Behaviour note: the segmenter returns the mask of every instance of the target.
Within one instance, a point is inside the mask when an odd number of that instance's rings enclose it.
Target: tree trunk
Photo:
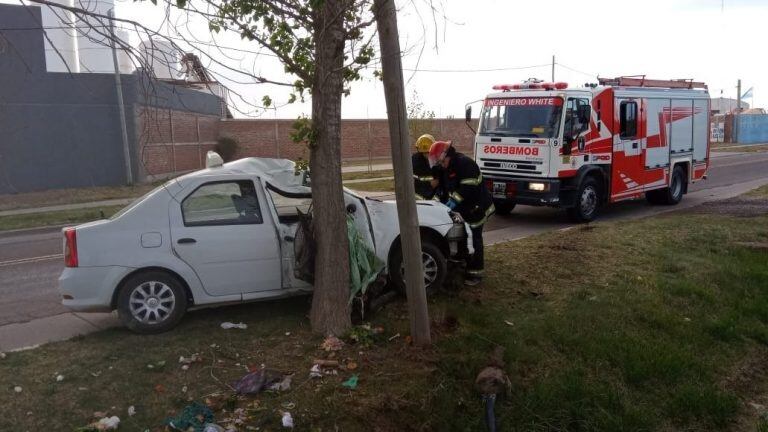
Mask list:
[[[312,329],[317,333],[340,335],[350,328],[351,324],[348,302],[349,294],[349,273],[348,244],[341,172],[341,101],[343,89],[343,78],[342,73],[344,50],[342,11],[346,5],[344,0],[325,0],[314,12],[316,53],[314,80],[312,84],[312,121],[315,137],[310,152],[310,168],[313,197],[315,233],[317,244],[314,291],[311,314]]]
[[[405,278],[412,338],[415,344],[419,346],[431,345],[430,327],[424,280],[419,223],[416,205],[413,179],[413,169],[409,152],[409,137],[397,18],[394,0],[374,0],[374,12],[378,28],[381,51],[383,79],[391,143],[399,226],[403,261],[405,265]]]

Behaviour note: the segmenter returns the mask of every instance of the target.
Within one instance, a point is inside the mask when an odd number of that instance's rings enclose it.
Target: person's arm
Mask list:
[[[450,198],[456,202],[456,206],[452,209],[460,213],[472,210],[479,203],[481,190],[482,176],[478,167],[473,161],[467,161],[457,168],[458,182],[458,188],[451,194]]]

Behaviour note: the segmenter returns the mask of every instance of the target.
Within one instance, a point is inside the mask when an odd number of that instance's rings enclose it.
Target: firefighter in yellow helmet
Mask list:
[[[433,198],[438,181],[433,174],[433,170],[429,162],[428,154],[432,145],[435,141],[434,137],[428,134],[424,134],[417,139],[415,145],[416,152],[412,155],[412,160],[414,184],[416,199],[428,200]]]

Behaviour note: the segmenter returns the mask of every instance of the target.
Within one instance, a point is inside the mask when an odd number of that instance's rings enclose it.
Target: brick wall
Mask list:
[[[135,113],[139,154],[141,178],[145,180],[150,180],[171,174],[199,169],[204,166],[204,158],[207,151],[213,149],[219,136],[219,121],[218,117],[176,110],[162,109],[143,106],[136,106]]]
[[[310,152],[306,146],[295,143],[289,138],[294,120],[229,119],[221,120],[215,117],[180,111],[140,106],[135,109],[138,141],[140,152],[139,157],[143,171],[142,179],[150,179],[202,168],[205,162],[205,152],[213,149],[219,137],[234,138],[239,144],[237,157],[274,157],[291,159],[308,158]],[[358,160],[391,158],[387,119],[357,120],[342,120],[342,159],[347,160]],[[459,151],[472,154],[473,135],[462,119],[436,119],[433,124],[433,134],[436,139],[452,140]]]
[[[292,129],[293,120],[272,120],[250,119],[248,120],[222,120],[219,126],[219,136],[234,138],[240,145],[239,157],[255,156],[264,157],[276,157],[292,159],[307,158],[310,151],[303,145],[293,143],[289,135]],[[372,158],[389,158],[391,155],[387,119],[358,120],[345,118],[342,122],[342,158],[346,160],[358,160]],[[473,136],[463,119],[435,119],[433,126],[433,134],[436,139],[453,140],[454,144],[460,151],[471,153]]]

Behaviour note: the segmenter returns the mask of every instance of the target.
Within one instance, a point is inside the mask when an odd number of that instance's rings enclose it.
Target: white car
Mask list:
[[[294,238],[298,225],[297,208],[306,211],[311,203],[311,189],[307,186],[304,173],[296,173],[294,162],[278,159],[246,158],[191,173],[169,181],[134,202],[110,218],[64,229],[65,268],[59,279],[63,305],[75,311],[109,311],[117,309],[119,317],[128,328],[141,333],[162,332],[175,326],[189,307],[277,298],[308,292],[312,287],[294,276]],[[464,222],[454,222],[447,207],[437,202],[419,201],[417,207],[421,230],[425,283],[430,286],[440,285],[446,276],[448,258],[471,252],[471,233]],[[395,284],[402,284],[402,262],[395,202],[362,197],[345,188],[344,200],[364,241],[386,265],[384,271]]]

